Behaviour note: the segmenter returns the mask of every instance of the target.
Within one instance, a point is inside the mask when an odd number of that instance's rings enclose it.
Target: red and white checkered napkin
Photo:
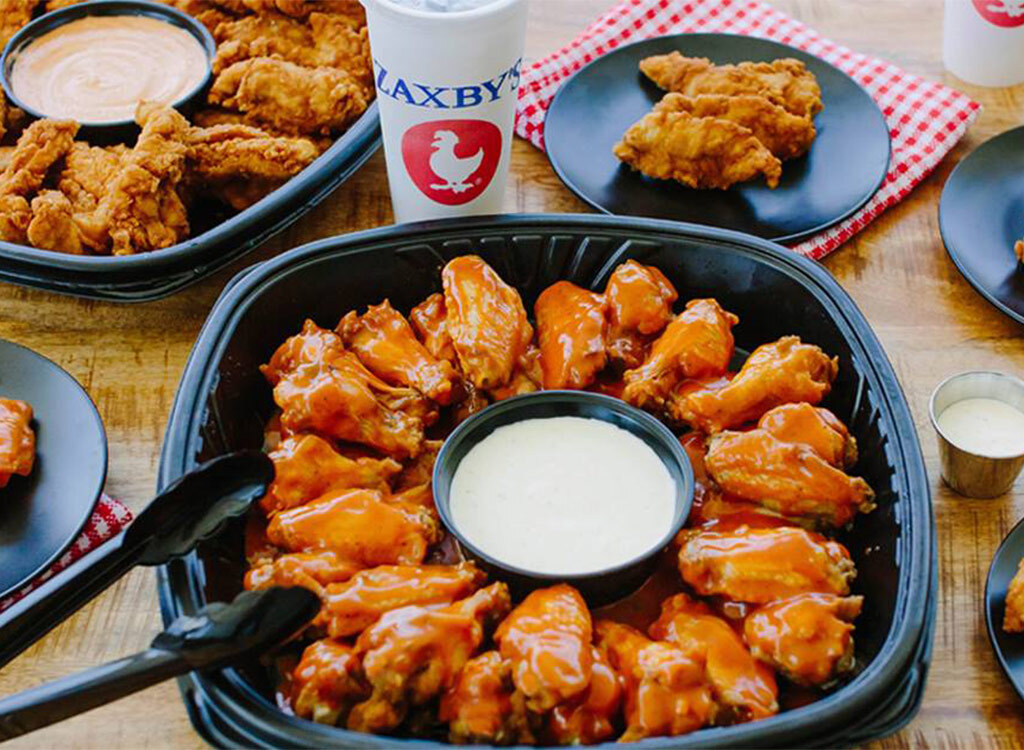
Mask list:
[[[624,44],[655,36],[697,32],[722,32],[762,37],[797,47],[838,67],[860,83],[878,103],[888,123],[892,141],[892,159],[885,183],[867,204],[852,217],[793,247],[796,252],[820,260],[858,232],[889,207],[900,201],[925,177],[965,133],[981,106],[962,93],[911,74],[886,61],[860,54],[820,36],[813,30],[764,3],[753,0],[624,0],[602,15],[566,47],[529,66],[522,76],[516,120],[516,133],[543,150],[544,117],[557,88],[582,66]]]
[[[0,614],[46,581],[121,532],[132,519],[132,515],[128,508],[118,501],[107,496],[102,495],[92,515],[79,537],[49,569],[25,586],[0,601]]]

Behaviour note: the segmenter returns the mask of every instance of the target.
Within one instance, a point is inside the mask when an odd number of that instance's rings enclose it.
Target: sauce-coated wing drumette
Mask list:
[[[846,596],[857,571],[844,546],[801,528],[789,527],[758,529],[740,527],[730,531],[691,530],[680,533],[679,569],[685,582],[702,596],[721,596],[734,601],[762,604],[803,593],[828,593]]]
[[[321,550],[310,552],[300,552],[283,554],[273,559],[256,562],[246,575],[244,581],[245,590],[260,590],[276,586],[301,586],[323,596],[324,586],[345,581],[364,568],[361,564],[349,560],[330,550]]]
[[[531,592],[500,625],[495,634],[495,640],[503,657],[511,661],[513,668],[513,679],[519,691],[526,696],[528,708],[537,713],[543,713],[584,691],[590,682],[592,670],[592,625],[590,613],[579,592],[565,583]]]
[[[758,427],[765,430],[784,442],[804,444],[809,447],[830,464],[840,469],[850,469],[857,461],[857,443],[845,425],[829,410],[806,403],[791,403],[777,407],[764,414],[758,422]]]
[[[533,744],[535,740],[531,727],[531,717],[526,708],[524,696],[513,685],[511,664],[496,651],[491,650],[469,660],[459,674],[454,686],[445,693],[440,703],[439,720],[449,723],[449,740],[457,744],[490,744],[494,745]]]
[[[711,723],[715,717],[716,704],[710,688],[704,677],[704,663],[690,657],[676,645],[665,641],[652,641],[639,631],[629,626],[602,619],[595,624],[596,643],[607,655],[610,663],[622,679],[624,685],[626,729],[619,741],[624,742],[659,736],[675,736],[695,731]]]
[[[412,566],[408,565],[385,565],[359,572],[343,583],[328,586],[325,591],[323,617],[328,633],[333,637],[343,637],[357,634],[373,624],[385,613],[402,607],[414,605],[448,604],[471,594],[484,583],[486,576],[469,562],[457,566],[443,565]]]
[[[304,651],[299,663],[293,671],[290,695],[291,707],[297,716],[320,723],[335,725],[344,722],[353,704],[368,697],[370,690],[362,676],[361,662],[351,646],[332,639],[323,639],[311,643]]]
[[[705,664],[706,676],[719,707],[716,717],[716,723],[735,723],[762,719],[778,712],[778,689],[772,671],[754,658],[740,635],[723,619],[715,615],[707,605],[692,599],[685,594],[679,594],[663,601],[660,618],[650,626],[649,633],[655,639],[672,641],[691,657]]]
[[[481,391],[507,386],[520,359],[525,354],[534,334],[518,292],[502,280],[482,258],[471,255],[456,258],[449,262],[442,271],[447,327],[463,373]]]
[[[853,621],[860,613],[864,599],[859,596],[841,597],[830,594],[813,593],[800,595],[769,604],[748,615],[744,624],[745,637],[754,655],[777,670],[791,681],[802,685],[825,686],[854,668]]]
[[[609,313],[608,350],[609,359],[627,368],[638,368],[645,360],[649,345],[673,318],[672,307],[678,296],[676,289],[659,269],[628,260],[613,271],[605,290]]]
[[[606,655],[598,648],[592,647],[593,664],[590,682],[586,690],[577,696],[555,707],[547,717],[546,737],[559,745],[588,745],[603,742],[615,736],[623,699],[623,691],[620,677],[611,666]]]
[[[408,606],[388,612],[377,623],[361,634],[356,644],[356,652],[362,657],[364,672],[373,689],[372,697],[354,707],[348,718],[348,727],[353,730],[375,733],[390,731],[400,724],[410,707],[421,706],[451,689],[464,666],[482,644],[488,629],[509,612],[510,600],[506,584],[498,582],[480,590],[470,597],[445,607]]]
[[[544,389],[582,389],[592,384],[606,363],[606,337],[608,325],[604,297],[579,287],[567,281],[559,281],[545,289],[538,298],[534,307]]]
[[[644,363],[638,368],[626,371],[624,375],[625,388],[622,399],[635,406],[650,409],[662,409],[667,398],[679,382],[685,379],[724,375],[734,352],[734,341],[731,329],[739,321],[736,316],[726,311],[713,299],[696,299],[687,303],[685,310],[673,319],[654,343]]]
[[[758,347],[750,356],[735,377],[727,382],[699,383],[695,387],[683,382],[668,405],[672,417],[710,434],[755,421],[771,409],[786,403],[806,402],[815,406],[827,395],[838,371],[838,361],[825,355],[819,347],[803,343],[797,336],[785,336],[775,342]]]
[[[435,359],[419,341],[408,321],[386,301],[371,307],[361,317],[354,311],[349,312],[338,325],[338,331],[348,348],[353,351],[370,371],[391,385],[410,387],[441,405],[447,405],[452,401],[459,378],[451,362]]]

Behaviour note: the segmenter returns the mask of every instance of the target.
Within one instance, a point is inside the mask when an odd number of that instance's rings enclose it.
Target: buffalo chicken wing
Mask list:
[[[524,696],[514,688],[511,664],[496,651],[491,650],[469,660],[459,674],[454,686],[446,692],[440,703],[439,718],[449,724],[449,738],[453,743],[462,744],[488,743],[498,745],[533,744],[535,740],[530,724],[531,718],[526,708]]]
[[[12,475],[29,476],[34,466],[36,440],[35,433],[31,426],[33,415],[32,407],[24,401],[0,398],[0,489],[7,485]]]
[[[672,307],[678,296],[676,289],[659,269],[628,260],[613,271],[606,286],[605,295],[608,307],[609,323],[607,346],[609,358],[627,368],[637,368],[643,363],[650,343],[673,319]]]
[[[606,363],[606,335],[607,331],[606,304],[602,296],[581,288],[567,281],[559,281],[545,289],[538,298],[534,308],[536,320],[540,362],[544,389],[584,389],[593,382]]]

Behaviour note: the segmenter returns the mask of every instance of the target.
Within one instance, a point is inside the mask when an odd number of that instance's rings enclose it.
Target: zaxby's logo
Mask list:
[[[493,78],[473,84],[457,86],[437,86],[412,80],[387,69],[379,60],[374,60],[377,93],[404,104],[431,109],[463,109],[491,103],[515,93],[519,87],[521,79],[521,59]]]
[[[973,4],[978,13],[987,21],[1002,28],[1012,28],[1024,25],[1024,0],[973,0]]]
[[[462,205],[478,197],[487,187],[494,176],[502,150],[502,135],[500,129],[491,122],[481,120],[455,119],[426,122],[410,127],[402,137],[402,156],[407,171],[415,185],[429,198],[442,205]]]

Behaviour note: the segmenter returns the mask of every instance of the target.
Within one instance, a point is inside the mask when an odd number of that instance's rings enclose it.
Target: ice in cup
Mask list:
[[[389,182],[396,222],[404,222],[479,214],[502,213],[525,37],[527,0],[362,0],[366,10]]]

